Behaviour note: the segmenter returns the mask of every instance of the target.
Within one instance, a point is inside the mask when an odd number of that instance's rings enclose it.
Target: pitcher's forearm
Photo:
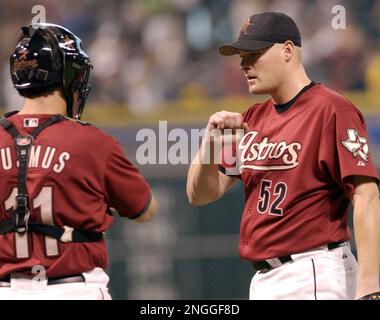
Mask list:
[[[203,205],[212,202],[220,197],[219,192],[219,173],[217,164],[212,164],[192,163],[188,173],[187,186],[187,193],[190,203],[194,205]]]
[[[234,178],[224,177],[219,171],[219,164],[221,164],[222,152],[222,148],[224,139],[225,129],[231,129],[228,134],[232,134],[235,139],[236,129],[248,130],[248,125],[244,122],[241,114],[222,111],[216,113],[211,116],[208,122],[200,150],[194,159],[189,169],[187,183],[187,193],[190,203],[194,205],[203,205],[209,203],[218,199],[236,182]]]

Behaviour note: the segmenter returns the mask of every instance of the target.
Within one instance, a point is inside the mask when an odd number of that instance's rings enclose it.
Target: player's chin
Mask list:
[[[266,90],[258,85],[250,85],[248,89],[251,95],[252,94],[259,95],[264,94],[268,94],[267,90]]]

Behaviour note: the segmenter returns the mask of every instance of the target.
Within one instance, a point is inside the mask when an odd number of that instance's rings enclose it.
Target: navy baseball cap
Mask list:
[[[293,42],[295,46],[301,47],[301,38],[299,30],[293,19],[285,14],[276,12],[267,12],[253,15],[245,22],[240,31],[237,41],[228,44],[222,45],[219,49],[220,54],[227,56],[237,54],[239,50],[248,51],[253,51],[267,48],[276,43],[283,43],[289,40]]]

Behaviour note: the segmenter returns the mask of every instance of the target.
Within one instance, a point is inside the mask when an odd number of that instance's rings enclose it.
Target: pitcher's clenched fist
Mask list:
[[[222,130],[227,129],[241,129],[248,130],[248,126],[247,123],[243,122],[243,118],[241,114],[239,113],[230,112],[226,111],[221,111],[212,115],[209,119],[207,127],[207,130],[210,131],[214,129],[218,129]]]

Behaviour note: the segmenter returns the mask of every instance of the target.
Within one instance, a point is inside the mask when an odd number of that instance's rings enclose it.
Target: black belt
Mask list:
[[[255,261],[257,262],[252,261],[252,264],[255,270],[258,271],[266,270],[268,271],[275,268],[265,260],[262,261]],[[282,265],[289,262],[292,262],[293,260],[290,255],[284,255],[286,256],[277,257],[277,258],[281,264]],[[346,241],[344,242],[338,242],[327,244],[328,251],[329,250],[333,250],[341,246],[346,243]]]
[[[52,277],[48,278],[47,285],[65,284],[70,283],[76,283],[85,282],[85,277],[81,274],[78,274],[74,275],[58,277]],[[8,275],[0,279],[0,287],[10,287],[11,277],[12,276]]]
[[[255,270],[259,271],[264,270],[270,270],[274,268],[265,260],[262,261],[252,262],[252,264]],[[284,256],[278,257],[279,261],[283,264],[293,261],[290,255],[288,255]]]

